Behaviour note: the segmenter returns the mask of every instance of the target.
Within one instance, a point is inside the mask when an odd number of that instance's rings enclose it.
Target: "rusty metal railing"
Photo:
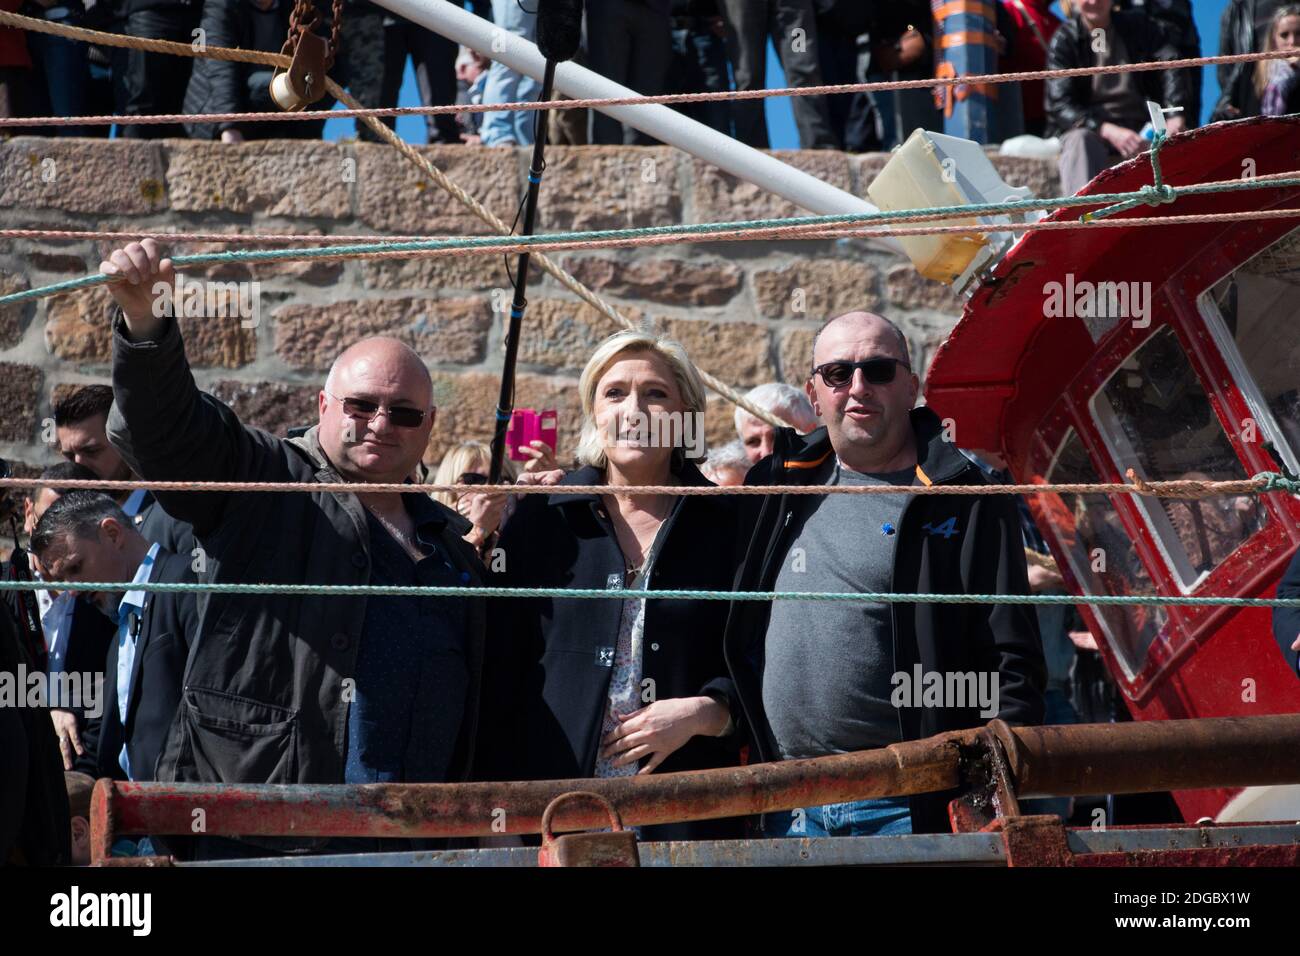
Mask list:
[[[544,810],[557,795],[574,789],[596,793],[613,803],[628,826],[743,816],[875,797],[902,796],[960,788],[967,793],[984,790],[995,816],[1017,815],[1016,798],[1039,795],[1064,796],[1300,783],[1300,715],[1039,727],[1009,727],[1001,722],[857,753],[722,769],[627,778],[450,784],[297,785],[233,785],[97,782],[92,801],[92,858],[105,860],[118,835],[192,835],[198,811],[207,836],[291,837],[469,837],[540,832]],[[555,822],[557,831],[605,826],[605,812],[583,803],[569,805]]]

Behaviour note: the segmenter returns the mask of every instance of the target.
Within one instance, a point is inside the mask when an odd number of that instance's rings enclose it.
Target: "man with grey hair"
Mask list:
[[[801,434],[812,432],[821,424],[809,400],[800,389],[785,383],[770,382],[760,385],[750,390],[744,397],[753,404],[771,413]],[[761,419],[754,417],[738,404],[734,413],[735,427],[750,463],[754,464],[772,452],[775,428]]]
[[[284,440],[242,424],[230,408],[198,390],[188,367],[177,323],[150,295],[155,282],[171,283],[174,269],[151,239],[115,250],[100,270],[121,280],[109,286],[121,310],[113,324],[115,402],[108,436],[139,475],[150,480],[295,482],[307,486],[303,492],[160,492],[157,497],[168,514],[190,521],[206,557],[205,582],[410,586],[479,585],[483,567],[462,536],[471,526],[464,518],[422,493],[336,492],[312,486],[337,483],[401,483],[409,481],[427,445],[435,414],[431,376],[419,355],[398,339],[377,336],[357,341],[338,357],[318,398],[319,423],[300,437]],[[204,595],[199,641],[188,668],[180,711],[158,766],[161,780],[237,783],[448,782],[469,776],[477,715],[485,620],[482,598],[445,599],[405,594],[383,597],[212,593]]]
[[[1033,610],[1019,605],[963,605],[940,603],[745,601],[732,604],[723,644],[758,760],[799,759],[874,748],[980,724],[995,716],[1013,724],[1040,722],[1046,670]],[[880,593],[1028,594],[1017,506],[1006,496],[914,495],[901,491],[854,494],[744,496],[740,526],[754,530],[735,582],[735,590]],[[819,484],[850,487],[984,484],[982,473],[956,449],[955,438],[931,409],[916,406],[919,387],[901,329],[882,316],[860,311],[837,316],[818,331],[806,393],[825,425],[807,436],[779,428],[773,452],[750,470],[746,485]],[[774,836],[871,835],[946,830],[945,795],[858,801],[766,816],[765,826]]]
[[[93,709],[84,734],[84,748],[74,768],[91,776],[136,781],[155,780],[155,766],[179,704],[186,660],[200,623],[194,593],[156,592],[133,588],[125,591],[92,591],[86,596],[113,625],[113,638],[96,669],[105,672],[100,706]],[[75,490],[56,498],[45,510],[31,536],[31,546],[51,580],[75,582],[194,583],[189,557],[175,554],[145,539],[115,500],[100,492]]]
[[[723,445],[710,449],[704,463],[700,466],[701,474],[719,486],[735,486],[742,485],[746,474],[751,466],[751,462],[743,445],[737,440]]]

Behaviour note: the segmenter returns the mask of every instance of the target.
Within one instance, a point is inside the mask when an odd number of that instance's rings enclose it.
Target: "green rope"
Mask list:
[[[1259,493],[1265,493],[1275,491],[1283,491],[1295,494],[1300,494],[1300,481],[1295,478],[1275,472],[1262,472],[1255,475],[1252,480],[1263,482],[1263,486],[1259,489]]]
[[[236,594],[266,594],[356,596],[490,597],[584,599],[613,599],[644,598],[711,601],[774,600],[889,603],[982,604],[1128,606],[1177,606],[1279,607],[1300,608],[1300,598],[1165,597],[1161,595],[1101,595],[1080,597],[1072,595],[954,594],[847,592],[764,592],[678,589],[674,590],[532,588],[518,587],[280,584],[226,583],[175,583],[0,581],[0,591],[36,590],[124,592],[130,590],[157,592],[202,592]]]
[[[241,250],[171,257],[175,267],[235,262],[256,262],[392,251],[418,252],[457,249],[473,249],[491,252],[503,245],[534,245],[566,241],[595,242],[699,233],[742,232],[783,226],[866,225],[874,221],[912,215],[935,216],[950,214],[976,215],[1050,209],[1109,203],[1146,202],[1151,194],[1161,197],[1158,202],[1171,202],[1179,196],[1243,191],[1251,189],[1300,186],[1300,177],[1265,180],[1250,180],[1180,187],[1146,186],[1135,192],[936,207],[915,210],[753,220],[519,236],[465,237],[452,239],[365,243],[294,249],[264,250]],[[98,273],[0,297],[0,307],[107,283],[112,277]]]
[[[1153,207],[1174,202],[1179,192],[1164,183],[1159,154],[1168,137],[1163,131],[1154,135],[1149,154],[1153,177],[1153,185],[1140,187],[1135,198],[1121,202],[1093,212],[1086,213],[1080,218],[1085,222],[1089,222],[1131,209],[1143,203]]]

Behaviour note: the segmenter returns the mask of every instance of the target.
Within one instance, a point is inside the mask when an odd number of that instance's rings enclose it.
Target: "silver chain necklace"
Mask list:
[[[386,530],[401,544],[409,551],[418,552],[420,549],[416,547],[414,540],[386,518],[380,514],[374,509],[367,505],[367,509]]]

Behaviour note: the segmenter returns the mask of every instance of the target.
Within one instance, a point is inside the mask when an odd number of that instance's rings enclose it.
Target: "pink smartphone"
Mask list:
[[[521,451],[521,446],[528,446],[532,440],[541,440],[550,446],[552,450],[556,449],[558,427],[557,423],[558,417],[555,409],[546,409],[539,411],[529,408],[514,409],[507,431],[506,445],[511,460],[527,462],[533,457]]]

